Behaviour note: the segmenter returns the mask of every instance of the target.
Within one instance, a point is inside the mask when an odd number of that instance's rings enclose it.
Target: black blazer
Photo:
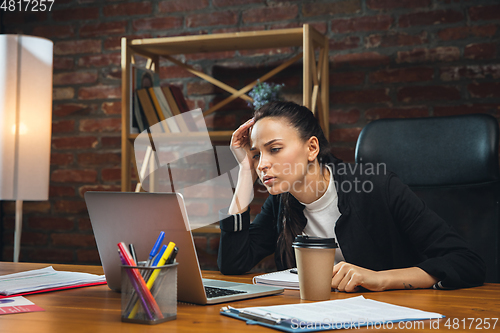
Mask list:
[[[331,163],[335,183],[338,195],[338,205],[341,215],[335,225],[335,233],[346,262],[376,271],[417,266],[440,280],[435,286],[442,288],[457,288],[481,285],[485,279],[485,264],[479,256],[469,249],[465,241],[420,199],[393,173],[374,175],[374,169],[361,169],[361,164]],[[252,268],[266,256],[275,253],[276,264],[279,270],[286,269],[276,252],[276,243],[282,228],[282,209],[280,195],[269,195],[260,212],[251,224],[249,210],[241,214],[229,215],[222,213],[220,222],[221,234],[218,261],[219,270],[224,274],[243,274]],[[303,213],[304,206],[292,196],[293,208],[297,210],[305,225],[306,219]]]

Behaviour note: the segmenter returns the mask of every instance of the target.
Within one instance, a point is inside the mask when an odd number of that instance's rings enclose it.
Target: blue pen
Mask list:
[[[150,267],[156,267],[158,264],[167,248],[167,245],[163,245],[161,249],[158,253],[154,258],[152,263]],[[149,270],[147,271],[146,272],[144,278],[146,282],[148,281],[150,276],[153,273],[151,272],[153,271]]]
[[[149,258],[147,262],[147,266],[151,266],[151,264],[155,255],[157,254],[160,247],[163,241],[165,236],[165,232],[163,231],[161,231],[159,236],[151,251],[149,255]]]
[[[155,258],[152,264],[153,267],[156,267],[158,264],[160,260],[167,248],[167,245],[163,245],[161,249],[158,254]]]

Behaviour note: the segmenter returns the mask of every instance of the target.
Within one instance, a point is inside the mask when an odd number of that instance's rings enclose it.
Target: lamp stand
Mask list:
[[[15,226],[14,241],[14,256],[13,260],[14,262],[18,262],[19,260],[20,248],[21,243],[22,223],[22,211],[23,201],[21,200],[16,200]]]

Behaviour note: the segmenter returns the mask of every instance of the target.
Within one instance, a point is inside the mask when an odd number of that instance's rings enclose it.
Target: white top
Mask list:
[[[335,228],[336,222],[341,215],[341,214],[338,208],[338,197],[333,176],[332,169],[327,165],[330,175],[328,187],[325,193],[315,201],[309,204],[301,203],[301,204],[305,205],[304,214],[307,219],[307,223],[303,231],[304,235],[326,238],[334,238],[337,240],[335,233]],[[340,247],[336,249],[335,258],[335,264],[344,260]]]

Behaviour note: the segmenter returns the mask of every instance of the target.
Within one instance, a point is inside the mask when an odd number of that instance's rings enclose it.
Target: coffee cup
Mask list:
[[[297,266],[299,280],[300,294],[301,299],[317,301],[330,299],[331,285],[335,255],[335,251],[338,246],[334,238],[327,238],[311,237],[304,235],[298,235],[292,244],[294,248]]]

